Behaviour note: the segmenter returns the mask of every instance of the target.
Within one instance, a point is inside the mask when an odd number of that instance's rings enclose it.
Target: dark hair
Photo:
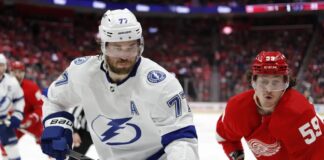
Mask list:
[[[289,85],[287,89],[289,89],[295,86],[296,86],[296,78],[292,76],[289,74],[288,76],[284,76],[284,81],[286,82],[289,78]],[[252,72],[253,71],[248,71],[246,75],[247,80],[251,86],[252,80],[255,81],[257,79],[257,75],[253,75]]]

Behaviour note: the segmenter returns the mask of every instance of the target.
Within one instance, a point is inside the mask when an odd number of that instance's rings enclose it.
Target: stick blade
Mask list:
[[[93,159],[88,157],[82,154],[72,150],[70,150],[68,154],[69,156],[77,160],[95,160]]]

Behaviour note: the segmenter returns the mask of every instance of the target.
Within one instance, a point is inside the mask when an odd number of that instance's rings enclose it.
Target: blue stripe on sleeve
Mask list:
[[[12,100],[13,103],[17,103],[16,102],[21,100],[25,97],[23,95],[22,97],[16,98]]]
[[[157,160],[165,153],[163,148],[159,150],[151,156],[146,159],[147,160]]]
[[[185,127],[180,129],[166,134],[162,136],[162,144],[164,148],[169,144],[174,141],[182,138],[197,138],[197,135],[195,127],[192,125]]]
[[[22,114],[23,117],[24,113],[22,111],[18,110],[15,110],[13,111],[21,114]]]

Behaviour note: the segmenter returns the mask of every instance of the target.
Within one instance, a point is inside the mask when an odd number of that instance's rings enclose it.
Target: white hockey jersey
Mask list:
[[[124,81],[117,84],[111,82],[108,71],[107,73],[101,56],[89,56],[75,59],[62,75],[55,81],[51,85],[43,106],[43,111],[44,117],[50,114],[63,110],[67,111],[69,107],[82,106],[84,110],[94,144],[101,160],[142,160],[146,159],[151,160],[163,159],[178,160],[198,160],[197,136],[193,122],[192,114],[185,98],[183,90],[177,79],[171,74],[154,62],[146,58],[141,57],[128,77]]]
[[[9,111],[13,111],[13,115],[11,116],[15,116],[22,121],[23,117],[23,113],[25,104],[23,91],[17,79],[14,77],[6,73],[5,72],[3,76],[0,80],[0,119],[4,119],[8,117]],[[12,106],[13,108],[10,107]]]

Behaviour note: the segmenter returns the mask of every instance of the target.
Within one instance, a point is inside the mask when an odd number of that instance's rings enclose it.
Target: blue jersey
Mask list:
[[[147,159],[198,160],[197,137],[193,121],[193,117],[184,95],[183,89],[177,79],[162,67],[147,58],[141,57],[135,65],[133,70],[125,80],[116,84],[112,82],[106,69],[102,57],[98,56],[76,58],[59,78],[51,84],[48,93],[48,98],[45,100],[43,108],[44,117],[55,112],[66,110],[71,107],[82,106],[85,113],[91,135],[100,159],[105,160],[111,160],[136,159],[140,160]]]

